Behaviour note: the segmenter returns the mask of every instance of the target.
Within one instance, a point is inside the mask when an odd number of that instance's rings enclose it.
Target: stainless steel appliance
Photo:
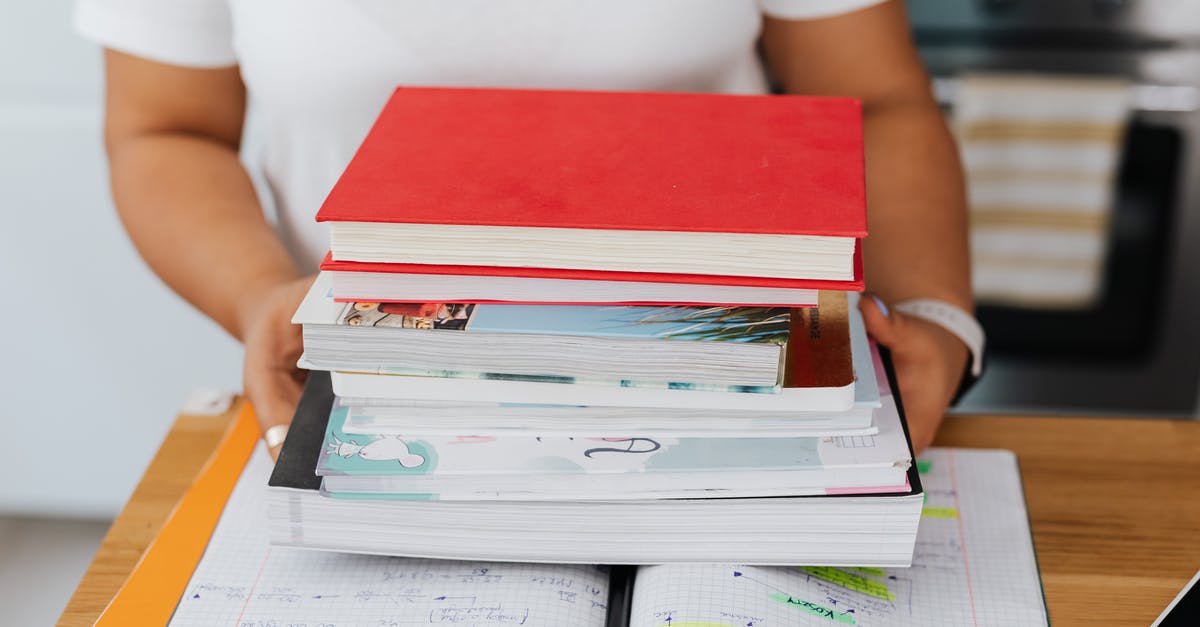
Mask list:
[[[1135,112],[1122,148],[1102,301],[1089,309],[1071,312],[982,306],[978,314],[989,336],[992,359],[985,377],[958,408],[964,411],[991,411],[1197,415],[1200,378],[1200,0],[908,0],[909,15],[919,49],[934,79],[939,98],[949,105],[957,74],[973,71],[1009,71],[1122,76],[1132,81]]]

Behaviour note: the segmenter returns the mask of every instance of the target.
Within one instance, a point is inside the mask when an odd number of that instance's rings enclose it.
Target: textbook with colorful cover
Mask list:
[[[484,373],[473,377],[460,372],[423,376],[366,373],[332,370],[331,377],[336,395],[347,398],[537,404],[751,411],[804,411],[843,412],[855,407],[855,387],[847,296],[841,292],[822,292],[819,308],[791,310],[788,349],[784,353],[783,387],[749,386],[716,388],[690,382],[641,381],[623,378],[616,382],[562,378],[550,380],[499,373]],[[314,369],[308,358],[302,358],[300,367]],[[619,372],[627,371],[620,363],[613,366]]]
[[[453,399],[438,400],[382,399],[342,397],[336,400],[337,406],[347,408],[347,417],[342,429],[347,433],[362,434],[497,435],[519,433],[538,436],[562,435],[601,436],[619,432],[664,437],[726,437],[732,435],[748,437],[824,437],[844,435],[873,435],[879,431],[872,423],[872,412],[881,405],[880,394],[869,341],[855,301],[849,301],[847,312],[848,331],[854,380],[854,403],[844,411],[796,409],[783,411],[718,409],[709,407],[679,408],[618,407],[541,404],[533,402],[496,403]]]
[[[522,377],[531,380],[604,381],[611,385],[630,385],[623,381],[682,385],[695,384],[718,390],[760,387],[771,393],[780,385],[782,360],[791,327],[792,309],[773,307],[665,307],[418,303],[339,303],[331,298],[328,274],[320,274],[292,319],[303,326],[304,364],[308,368],[392,375],[507,378]]]
[[[669,275],[730,276],[831,281],[836,289],[862,289],[855,254],[867,232],[860,104],[854,99],[829,97],[403,87],[396,90],[318,212],[317,219],[329,223],[333,261],[654,273]]]

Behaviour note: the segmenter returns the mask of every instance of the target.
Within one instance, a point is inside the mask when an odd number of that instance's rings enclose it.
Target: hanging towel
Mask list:
[[[1131,109],[1130,84],[1118,79],[1040,75],[1008,75],[990,74],[961,77],[953,101],[953,126],[960,143],[969,192],[971,228],[972,273],[976,299],[980,303],[1037,309],[1087,309],[1103,297],[1103,281],[1119,156]]]

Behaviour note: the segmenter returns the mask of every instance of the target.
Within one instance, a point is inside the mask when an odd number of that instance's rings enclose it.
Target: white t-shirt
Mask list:
[[[75,26],[84,36],[104,46],[159,62],[194,67],[239,66],[264,134],[261,166],[275,203],[280,234],[304,270],[313,270],[328,248],[328,232],[312,218],[393,89],[400,85],[470,86],[743,93],[762,93],[767,87],[755,47],[764,13],[789,20],[825,17],[865,7],[880,0],[78,0]]]

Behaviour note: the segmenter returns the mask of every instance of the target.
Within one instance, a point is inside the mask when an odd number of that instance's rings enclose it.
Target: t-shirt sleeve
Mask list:
[[[232,42],[232,21],[227,0],[77,0],[74,16],[74,27],[81,36],[104,47],[163,63],[192,67],[211,68],[235,65],[237,61]]]
[[[812,19],[830,17],[864,8],[880,3],[885,0],[758,0],[761,10],[766,14],[772,17],[786,19]]]

